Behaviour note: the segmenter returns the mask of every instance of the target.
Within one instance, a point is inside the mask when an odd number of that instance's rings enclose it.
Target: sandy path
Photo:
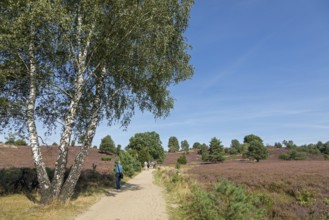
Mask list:
[[[107,196],[105,196],[98,202],[91,207],[84,213],[74,218],[77,220],[165,220],[169,218],[166,212],[166,205],[161,188],[153,183],[153,179],[152,170],[143,171],[124,185],[122,187],[121,191],[118,192],[114,189],[109,189]]]

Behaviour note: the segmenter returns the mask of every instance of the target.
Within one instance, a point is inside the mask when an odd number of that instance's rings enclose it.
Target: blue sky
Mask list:
[[[255,134],[261,137],[265,144],[272,144],[277,141],[292,140],[298,144],[315,143],[319,141],[329,141],[329,1],[313,0],[204,0],[197,1],[192,10],[190,24],[185,36],[193,48],[190,52],[192,58],[191,62],[195,69],[195,74],[192,79],[175,86],[171,90],[176,101],[175,106],[168,118],[161,120],[154,120],[151,114],[136,114],[127,130],[123,131],[117,126],[109,128],[103,125],[98,128],[94,143],[98,145],[103,136],[110,134],[116,143],[125,146],[129,143],[129,138],[136,133],[150,131],[155,131],[160,134],[163,146],[167,149],[169,136],[176,136],[180,141],[187,139],[191,146],[195,142],[208,143],[213,136],[219,138],[225,146],[229,146],[232,139],[237,139],[242,142],[244,137],[249,134]]]
[[[94,145],[99,145],[101,138],[109,134],[116,143],[125,147],[129,142],[129,138],[139,132],[156,131],[160,135],[164,148],[167,149],[169,136],[175,136],[181,141],[186,139],[191,145],[195,142],[208,143],[213,136],[219,138],[225,146],[229,146],[232,139],[238,139],[241,143],[245,135],[252,134],[260,136],[266,144],[272,144],[279,141],[292,140],[297,144],[303,144],[329,141],[329,1],[323,0],[198,0],[192,9],[190,24],[186,34],[189,43],[193,48],[190,52],[192,58],[191,63],[195,69],[195,73],[192,79],[181,83],[171,88],[172,94],[175,98],[175,106],[168,118],[155,120],[150,113],[137,113],[126,131],[118,126],[107,127],[105,123],[98,128],[94,141]],[[59,142],[59,134],[45,138],[47,143]]]

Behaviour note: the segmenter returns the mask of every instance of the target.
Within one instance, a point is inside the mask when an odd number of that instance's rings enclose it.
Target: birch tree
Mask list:
[[[189,63],[190,57],[187,52],[189,47],[183,34],[188,25],[189,13],[194,0],[168,0],[164,1],[150,0],[125,1],[121,0],[37,0],[5,0],[0,2],[0,115],[1,133],[11,129],[28,135],[40,186],[41,203],[49,203],[55,200],[68,201],[72,196],[85,159],[91,146],[98,124],[105,119],[109,124],[118,123],[127,127],[137,109],[152,112],[155,117],[166,117],[173,106],[173,99],[168,88],[192,76],[193,70]],[[56,160],[54,177],[50,179],[46,172],[40,149],[39,136],[37,122],[43,124],[49,135],[60,126],[62,132]],[[64,173],[67,168],[68,147],[72,137],[78,137],[82,142],[81,150],[77,155],[67,178],[64,180]]]

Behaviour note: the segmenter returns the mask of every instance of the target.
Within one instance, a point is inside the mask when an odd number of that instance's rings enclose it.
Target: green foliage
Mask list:
[[[138,152],[136,152],[136,155],[138,155],[137,157],[139,161],[143,164],[143,162],[147,161],[151,161],[153,160],[151,155],[150,154],[149,150],[145,148],[143,148]]]
[[[301,204],[302,205],[311,205],[313,204],[315,200],[313,194],[311,192],[304,190],[300,192],[297,192],[296,197],[295,195],[297,203]]]
[[[179,151],[179,143],[177,138],[173,136],[169,138],[168,145],[169,152],[175,152]]]
[[[307,145],[303,145],[295,148],[295,150],[299,151],[300,152],[305,152],[311,154],[320,154],[321,152],[319,148],[317,148],[317,146],[313,144],[309,144]]]
[[[243,153],[243,149],[240,143],[237,139],[233,139],[231,142],[230,148],[231,148],[230,152],[229,150],[230,154],[240,153]]]
[[[201,144],[199,142],[195,142],[192,147],[192,149],[200,149],[201,148]]]
[[[28,145],[26,141],[21,139],[19,139],[15,141],[15,145],[23,146],[27,146]]]
[[[209,152],[207,151],[203,151],[202,154],[202,159],[201,157],[202,161],[208,161],[209,159]]]
[[[214,138],[211,139],[209,147],[209,154],[208,161],[213,162],[221,162],[225,159],[223,155],[224,154],[223,149],[224,149],[223,145],[222,145],[220,140],[214,137]]]
[[[273,206],[271,198],[263,194],[258,194],[250,193],[241,186],[236,185],[226,180],[217,183],[214,187],[207,190],[199,185],[191,183],[189,180],[180,175],[178,171],[174,172],[172,170],[165,171],[157,171],[156,177],[161,178],[167,189],[170,193],[174,194],[177,199],[176,203],[181,204],[178,208],[182,216],[178,216],[177,219],[223,220],[265,219],[265,208]],[[191,189],[190,193],[186,193],[186,189]]]
[[[329,198],[325,198],[327,199],[324,199],[324,204],[329,207]]]
[[[71,142],[71,147],[74,147],[75,145],[75,141],[73,139]]]
[[[111,161],[112,159],[112,157],[107,155],[100,158],[102,159],[100,160],[105,161]]]
[[[249,145],[248,150],[245,154],[246,157],[251,159],[255,159],[258,163],[261,159],[266,159],[268,156],[268,152],[267,148],[263,145],[263,143],[256,140],[249,142]]]
[[[5,142],[5,144],[9,144],[14,145],[15,143],[15,138],[11,137],[9,137]]]
[[[282,148],[282,144],[279,142],[275,142],[274,147],[278,148]]]
[[[188,202],[184,207],[186,215],[187,215],[187,219],[214,220],[219,220],[224,218],[218,213],[217,199],[214,195],[208,192],[200,187],[196,185],[193,185],[192,188],[191,193],[192,191],[192,196]]]
[[[291,159],[289,154],[285,153],[281,153],[279,156],[279,159],[286,160],[290,160]]]
[[[132,156],[129,152],[121,151],[120,153],[119,160],[120,160],[123,167],[123,173],[128,176],[131,177],[133,176],[135,172],[139,172],[141,171],[142,163],[139,162],[136,158]]]
[[[161,142],[159,134],[153,131],[154,132],[149,132],[139,133],[135,134],[134,137],[130,138],[128,146],[125,148],[128,150],[134,150],[138,160],[142,164],[146,161],[152,160],[163,161],[164,157],[164,151]]]
[[[145,1],[141,2],[131,1],[41,1],[0,1],[0,18],[1,22],[0,49],[1,56],[0,75],[0,125],[1,129],[9,125],[19,128],[26,128],[26,123],[13,123],[12,119],[21,122],[25,122],[24,108],[28,99],[29,77],[27,65],[31,58],[28,44],[33,40],[34,46],[34,54],[37,58],[35,64],[38,70],[36,74],[38,90],[36,111],[42,123],[51,131],[56,124],[56,119],[62,120],[67,114],[71,97],[76,91],[76,77],[81,70],[85,79],[76,122],[73,127],[77,133],[84,133],[88,123],[88,117],[93,111],[91,107],[95,93],[95,84],[102,66],[106,71],[102,99],[103,103],[100,115],[112,122],[118,119],[124,127],[129,123],[134,111],[138,108],[150,111],[157,117],[166,116],[173,107],[173,100],[167,88],[172,84],[176,84],[191,77],[193,69],[189,64],[190,56],[186,53],[189,47],[183,34],[188,26],[190,8],[193,4],[193,0]],[[78,54],[82,55],[86,52],[86,59],[81,58]],[[79,16],[82,24],[76,23]]]
[[[286,148],[291,149],[298,147],[297,146],[297,144],[296,146],[292,140],[286,141],[288,140],[284,140],[282,143],[284,144]]]
[[[265,213],[265,209],[259,208],[259,205],[263,205],[264,200],[259,199],[259,197],[247,193],[242,186],[235,185],[225,179],[224,181],[218,183],[215,187],[216,192],[219,193],[220,202],[220,211],[223,215],[224,219],[230,220],[247,219],[263,219]]]
[[[329,160],[329,155],[328,154],[324,154],[324,160]]]
[[[181,167],[181,165],[177,160],[175,166],[178,171]]]
[[[106,136],[102,139],[99,147],[99,151],[103,153],[116,153],[116,149],[115,144],[110,135],[108,135]]]
[[[202,154],[201,155],[205,152],[209,153],[208,152],[209,148],[206,144],[202,144],[201,146],[200,144],[200,147],[198,151],[198,154]]]
[[[4,139],[6,139],[5,144],[12,145],[26,146],[28,145],[26,141],[22,139],[18,139],[14,136],[16,135],[10,134],[9,136]]]
[[[181,149],[186,153],[190,152],[189,151],[189,144],[187,140],[183,140],[181,143]]]
[[[33,138],[39,134],[31,125],[38,120],[38,125],[43,126],[46,132],[51,133],[61,124],[62,135],[61,142],[66,145],[70,136],[83,137],[84,149],[90,148],[96,129],[101,120],[106,120],[111,125],[116,122],[126,128],[137,110],[150,111],[156,118],[167,117],[173,106],[174,100],[169,91],[172,85],[190,78],[194,72],[189,62],[191,57],[187,53],[189,48],[184,33],[188,25],[190,10],[194,0],[140,1],[49,1],[45,0],[31,1],[0,1],[0,18],[1,22],[0,41],[0,131],[11,129],[24,132],[28,130]],[[56,165],[59,174],[52,181],[55,191],[59,192],[62,185],[71,190],[74,184],[62,184],[63,168],[67,166],[65,158],[68,149],[60,152]],[[46,175],[42,175],[43,161],[35,165],[40,166],[38,170],[41,181],[44,200],[51,200],[51,193],[47,192],[49,179]],[[72,174],[79,173],[79,169],[73,169],[81,166],[84,159],[74,161]],[[161,152],[149,152],[155,158],[161,159]],[[62,199],[66,199],[65,194],[61,194]],[[79,154],[83,159],[85,154]],[[27,111],[28,103],[31,108]],[[41,157],[35,156],[36,161]]]
[[[290,158],[293,160],[303,160],[307,158],[302,154],[299,153],[295,150],[291,150],[290,154]]]
[[[292,150],[288,153],[290,154],[284,153],[283,153],[279,155],[279,159],[286,160],[302,160],[306,159],[305,155],[299,153],[295,150]]]
[[[257,142],[263,143],[263,141],[260,137],[253,134],[251,134],[244,137],[244,143],[250,144],[250,143],[254,141],[259,141]]]
[[[187,160],[185,154],[181,156],[177,159],[177,162],[180,164],[187,164]]]

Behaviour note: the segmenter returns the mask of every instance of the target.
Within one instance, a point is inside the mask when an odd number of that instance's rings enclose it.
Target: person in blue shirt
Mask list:
[[[120,183],[121,179],[120,174],[124,173],[123,172],[123,168],[120,162],[121,161],[117,161],[116,163],[115,170],[116,186],[116,189],[119,190],[121,188]]]

